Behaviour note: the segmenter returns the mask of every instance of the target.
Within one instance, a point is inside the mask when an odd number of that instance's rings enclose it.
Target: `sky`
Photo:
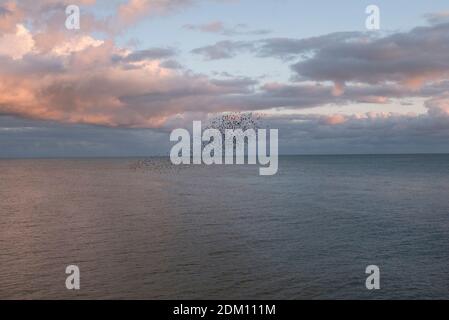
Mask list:
[[[167,155],[170,151],[169,133],[176,128],[191,128],[193,120],[209,121],[225,112],[254,112],[265,126],[279,130],[280,154],[449,153],[449,4],[445,1],[378,1],[346,0],[342,1],[252,0],[0,0],[0,158],[17,157],[102,157]],[[73,4],[80,8],[80,30],[66,29],[66,7]],[[368,14],[364,11],[371,4],[380,8],[380,30],[368,30],[365,24]]]

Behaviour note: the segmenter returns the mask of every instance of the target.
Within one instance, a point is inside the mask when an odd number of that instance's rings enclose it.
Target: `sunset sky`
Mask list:
[[[349,0],[342,1],[258,0],[40,0],[0,0],[0,157],[125,156],[167,155],[170,147],[169,132],[178,127],[190,128],[193,120],[207,120],[222,111],[252,111],[262,115],[262,124],[279,130],[280,152],[286,154],[385,153],[420,153],[449,152],[449,5],[447,1],[371,1]],[[365,8],[371,4],[379,5],[381,15],[381,30],[372,32],[365,28]],[[67,30],[65,8],[73,3],[81,7],[81,30]]]

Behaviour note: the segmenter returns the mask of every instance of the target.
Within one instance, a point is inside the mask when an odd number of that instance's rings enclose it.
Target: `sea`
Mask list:
[[[449,155],[339,155],[335,156],[282,156],[279,160],[279,172],[273,176],[259,176],[259,167],[253,165],[173,166],[168,158],[70,159],[0,159],[0,299],[301,299],[449,299]],[[66,289],[66,267],[74,264],[80,269],[80,290]],[[379,267],[380,290],[368,290],[366,268],[372,265]]]

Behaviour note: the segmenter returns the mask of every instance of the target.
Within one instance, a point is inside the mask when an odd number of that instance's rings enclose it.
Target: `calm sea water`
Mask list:
[[[0,160],[0,298],[41,299],[57,298],[180,299],[358,299],[449,298],[449,155],[415,155],[410,156],[310,156],[281,158],[279,174],[273,177],[260,177],[256,166],[173,167],[168,160],[155,158],[141,163],[135,159],[55,160]],[[372,263],[381,267],[381,290],[373,292],[365,289],[365,267]],[[81,290],[76,292],[65,289],[65,266],[77,264],[81,271]]]

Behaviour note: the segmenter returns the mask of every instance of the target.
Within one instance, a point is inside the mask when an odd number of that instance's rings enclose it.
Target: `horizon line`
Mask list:
[[[35,160],[43,159],[41,160],[49,159],[47,160],[55,159],[53,160],[76,159],[130,159],[153,158],[170,158],[170,155],[130,155],[128,156],[23,156],[19,157],[15,156],[7,157],[0,156],[0,160],[30,160],[37,159]],[[449,155],[449,152],[442,152],[440,153],[434,152],[432,153],[337,153],[295,154],[279,154],[279,157],[289,157],[302,156],[306,157],[321,156],[406,156],[429,155]]]

